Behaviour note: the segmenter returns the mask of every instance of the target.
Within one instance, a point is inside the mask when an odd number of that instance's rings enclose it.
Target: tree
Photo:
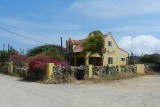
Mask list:
[[[160,55],[158,54],[148,54],[150,55],[147,54],[143,56],[140,60],[140,62],[147,63],[149,63],[160,64]]]
[[[0,51],[0,62],[3,62],[8,61],[8,56],[9,56],[8,52],[2,51]]]
[[[83,52],[85,53],[89,52],[90,54],[91,55],[97,53],[101,56],[102,59],[103,53],[105,53],[105,48],[104,50],[105,43],[102,32],[98,30],[96,31],[91,32],[87,38],[88,39],[85,39],[82,43],[83,48],[84,48]]]
[[[17,55],[18,53],[15,49],[11,48],[13,49],[9,49],[8,51],[0,51],[0,62],[4,62],[9,60],[10,55]]]
[[[151,65],[151,68],[153,71],[160,72],[160,54],[145,54],[140,60],[140,62],[145,63],[147,63]]]

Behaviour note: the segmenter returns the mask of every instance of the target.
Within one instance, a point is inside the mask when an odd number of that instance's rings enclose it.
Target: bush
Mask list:
[[[65,53],[61,52],[61,47],[57,45],[42,45],[44,46],[39,46],[29,50],[27,53],[28,58],[29,57],[34,56],[32,57],[39,55],[44,55],[49,57],[53,57],[55,59],[59,60],[63,60],[64,58],[64,54]]]
[[[15,49],[11,48],[13,49],[6,51],[1,51],[0,49],[0,62],[5,62],[9,60],[9,56],[12,55],[17,55],[18,53]]]
[[[0,67],[3,66],[3,62],[0,62]]]
[[[159,72],[160,74],[160,65],[158,64],[152,64],[151,67],[152,68],[154,72]]]
[[[65,61],[59,61],[53,58],[52,58],[45,56],[38,56],[34,57],[30,60],[29,65],[29,76],[28,74],[29,79],[34,80],[43,80],[45,78],[46,74],[46,69],[47,63],[54,63],[56,65],[66,66],[69,64]]]

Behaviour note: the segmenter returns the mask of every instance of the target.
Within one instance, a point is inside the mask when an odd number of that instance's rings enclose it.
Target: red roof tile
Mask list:
[[[81,44],[82,42],[82,40],[71,40],[74,45],[77,45],[73,50],[74,53],[81,52],[83,51],[83,48]]]
[[[81,43],[81,41],[79,40],[72,40],[72,43],[75,45],[77,45]]]
[[[78,52],[82,52],[83,51],[83,47],[82,47],[81,43],[77,45],[73,50],[74,53]]]

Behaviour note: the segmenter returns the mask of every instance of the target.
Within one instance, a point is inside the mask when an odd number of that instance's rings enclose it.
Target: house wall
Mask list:
[[[128,53],[127,53],[120,49],[119,48],[116,52],[116,57],[115,58],[116,62],[115,60],[115,65],[126,65],[127,63],[127,61]],[[125,58],[125,61],[122,61],[121,58]]]
[[[108,64],[111,65],[126,65],[126,57],[128,57],[128,53],[119,48],[112,36],[113,35],[109,34],[107,35],[106,35],[104,39],[105,39],[105,45],[106,51],[104,55],[103,61],[103,65],[105,65],[105,67],[108,63],[108,57],[112,57],[113,59],[113,64]],[[108,41],[111,41],[112,42],[112,46],[108,46]],[[125,58],[125,61],[121,61],[121,58]]]
[[[76,46],[78,45],[73,45],[73,50]]]
[[[85,59],[85,65],[89,65],[88,61],[89,63],[88,58],[89,57],[81,53],[75,53],[77,54],[73,54],[74,66],[76,66],[77,61],[76,63],[77,58],[82,57]]]

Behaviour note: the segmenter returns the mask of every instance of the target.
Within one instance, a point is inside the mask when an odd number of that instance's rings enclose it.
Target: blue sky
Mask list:
[[[97,0],[0,0],[0,28],[2,28],[30,38],[50,44],[56,44],[60,45],[60,37],[63,36],[63,44],[65,47],[65,41],[70,37],[74,39],[81,39],[86,38],[91,31],[95,30],[99,30],[106,34],[110,31],[120,47],[129,52],[133,52],[138,54],[153,53],[160,52],[160,5],[159,7],[160,1],[158,0]],[[8,43],[14,47],[18,50],[21,48],[26,50],[43,44],[24,38],[18,36],[0,29],[0,50],[2,50],[4,42],[7,46]]]

